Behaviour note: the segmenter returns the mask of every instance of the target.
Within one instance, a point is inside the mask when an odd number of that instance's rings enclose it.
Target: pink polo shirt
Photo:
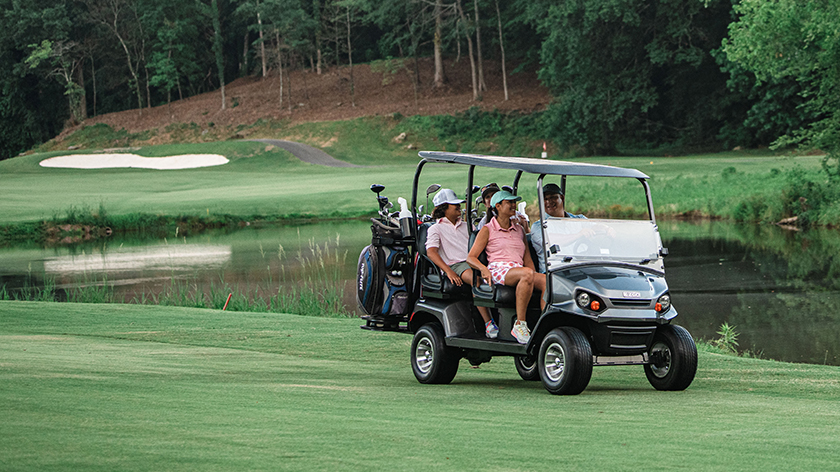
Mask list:
[[[508,229],[501,228],[495,216],[485,227],[489,229],[489,238],[485,250],[487,255],[488,263],[493,262],[515,262],[519,264],[524,264],[525,238],[524,228],[513,222]]]
[[[442,259],[447,265],[451,265],[460,262],[466,261],[468,254],[468,248],[469,236],[467,224],[459,218],[454,225],[448,218],[442,217],[434,224],[429,227],[425,246],[427,250],[430,248],[437,248]]]

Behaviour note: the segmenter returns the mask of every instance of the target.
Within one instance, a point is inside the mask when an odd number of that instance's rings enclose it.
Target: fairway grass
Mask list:
[[[510,358],[496,358],[474,370],[464,360],[452,385],[421,385],[414,379],[407,359],[411,335],[359,330],[360,320],[148,306],[0,302],[0,470],[480,470],[837,470],[840,432],[840,368],[732,357],[701,351],[697,378],[685,392],[658,392],[649,386],[640,367],[596,368],[590,385],[580,396],[562,397],[549,395],[539,382],[520,381]]]
[[[230,141],[226,142],[142,147],[132,152],[145,157],[210,153],[226,156],[232,162],[212,168],[169,170],[130,169],[51,169],[38,166],[40,160],[69,153],[53,152],[22,156],[0,162],[0,226],[59,219],[70,213],[97,213],[101,207],[111,216],[147,214],[173,217],[187,215],[197,216],[230,215],[245,219],[282,219],[302,217],[355,217],[375,214],[376,202],[368,187],[375,183],[386,184],[386,194],[394,204],[400,195],[410,200],[413,176],[420,157],[406,157],[406,150],[389,156],[380,149],[375,159],[365,155],[371,148],[358,149],[352,157],[345,142],[333,144],[343,152],[335,153],[331,146],[323,146],[324,151],[367,167],[351,168],[332,168],[303,163],[284,150],[258,142]],[[708,217],[732,217],[745,199],[771,200],[786,183],[785,170],[795,168],[816,172],[821,163],[821,156],[756,156],[745,152],[681,157],[598,157],[575,160],[639,169],[650,176],[656,214],[660,216],[691,214]],[[610,182],[571,178],[567,189],[568,205],[572,211],[592,215],[644,214],[647,208],[638,182],[610,178]],[[466,166],[430,165],[423,170],[421,187],[437,183],[461,193],[466,187]],[[514,172],[480,169],[476,173],[476,183],[496,182],[513,184]],[[521,194],[531,206],[536,200],[535,178],[527,177],[522,180]]]

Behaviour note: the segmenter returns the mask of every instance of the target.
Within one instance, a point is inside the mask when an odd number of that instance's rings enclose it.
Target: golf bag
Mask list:
[[[365,314],[375,316],[403,316],[411,310],[409,302],[411,286],[412,263],[407,243],[403,239],[399,228],[386,225],[376,219],[372,219],[372,243],[364,248],[359,257],[357,269],[357,300],[359,307]]]

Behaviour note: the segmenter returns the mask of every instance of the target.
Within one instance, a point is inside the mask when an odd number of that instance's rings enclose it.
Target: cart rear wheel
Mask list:
[[[456,375],[460,358],[457,350],[446,346],[442,327],[436,323],[429,323],[422,326],[414,335],[411,348],[411,363],[414,374],[418,381],[425,384],[449,384]]]
[[[531,356],[514,356],[514,361],[517,372],[523,380],[530,381],[535,381],[540,379],[537,359]]]

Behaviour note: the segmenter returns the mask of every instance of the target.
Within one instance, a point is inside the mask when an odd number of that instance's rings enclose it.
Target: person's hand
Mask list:
[[[486,267],[481,269],[481,276],[485,283],[492,286],[493,284],[492,277],[490,271]]]
[[[528,228],[528,221],[526,217],[517,211],[511,218],[511,222],[514,222],[518,224],[524,228]]]
[[[580,231],[580,233],[581,237],[588,238],[590,238],[596,234],[595,230],[591,228],[585,228]]]
[[[450,268],[445,272],[450,281],[450,282],[459,287],[461,286],[463,282],[461,278]]]

